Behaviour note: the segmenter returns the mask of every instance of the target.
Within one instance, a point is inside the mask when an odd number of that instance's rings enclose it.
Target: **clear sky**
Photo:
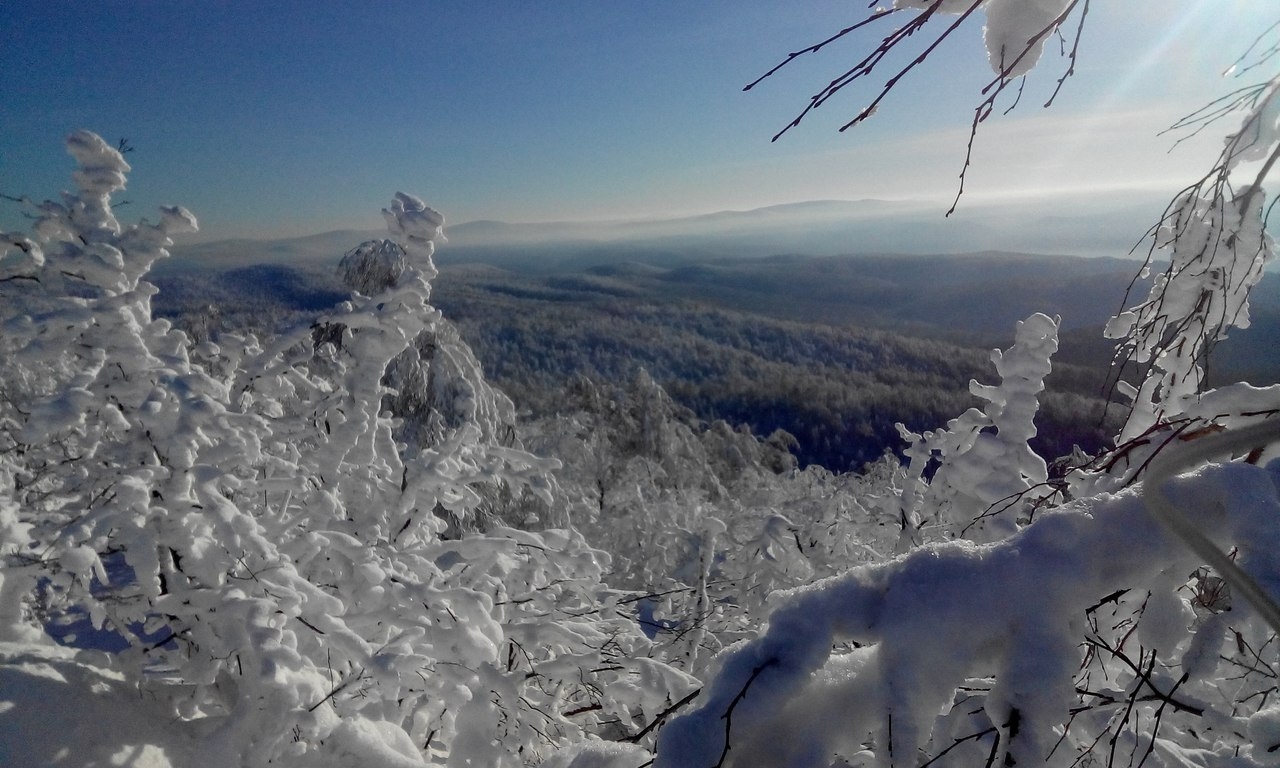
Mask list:
[[[379,224],[377,213],[398,189],[420,195],[454,222],[483,218],[523,221],[668,216],[814,199],[937,198],[942,209],[955,188],[972,110],[989,75],[976,24],[915,73],[872,120],[842,135],[835,130],[871,98],[893,67],[834,100],[777,143],[768,141],[819,88],[888,30],[878,26],[795,64],[747,94],[740,89],[784,56],[866,15],[866,2],[744,0],[334,1],[120,1],[5,0],[0,6],[0,193],[45,198],[69,186],[70,160],[61,146],[66,133],[82,127],[134,145],[126,221],[147,215],[159,204],[182,204],[198,215],[205,238],[290,235]],[[979,137],[969,189],[975,199],[1015,195],[1052,204],[1056,192],[1087,192],[1107,199],[1182,186],[1218,147],[1210,137],[1168,154],[1172,140],[1155,134],[1178,117],[1231,88],[1219,75],[1276,15],[1276,0],[1093,0],[1076,74],[1052,109],[1040,109],[1064,65],[1052,54],[1040,65],[1015,113],[992,120]],[[0,228],[20,225],[14,204],[0,201]]]

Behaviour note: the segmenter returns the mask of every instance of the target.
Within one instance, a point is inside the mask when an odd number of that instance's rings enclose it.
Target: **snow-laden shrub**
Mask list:
[[[970,392],[987,403],[982,410],[972,409],[948,423],[947,428],[916,435],[898,424],[899,432],[907,442],[908,478],[901,495],[902,545],[921,543],[922,527],[940,528],[943,536],[960,536],[986,542],[1008,536],[1024,521],[1029,504],[1021,500],[1026,492],[1048,480],[1046,462],[1032,451],[1027,442],[1037,434],[1034,419],[1057,344],[1058,320],[1038,313],[1016,324],[1015,345],[1006,352],[994,350],[991,357],[1002,383],[994,386],[970,382]]]
[[[620,737],[640,732],[692,686],[684,675],[649,658],[651,643],[617,607],[619,597],[602,583],[609,559],[570,530],[524,532],[491,523],[483,535],[467,524],[486,505],[486,489],[501,487],[550,498],[552,463],[496,440],[498,415],[511,406],[485,384],[472,355],[426,360],[415,345],[443,321],[428,302],[432,249],[444,219],[411,195],[398,195],[384,214],[403,265],[359,286],[368,289],[319,321],[333,336],[319,340],[309,327],[266,341],[229,335],[191,355],[187,337],[151,317],[146,273],[176,232],[194,228],[194,218],[181,209],[165,209],[160,223],[121,227],[111,213],[110,194],[122,188],[128,164],[97,136],[80,131],[67,142],[79,165],[76,193],[36,207],[32,237],[5,236],[5,255],[3,369],[0,373],[0,533],[0,638],[29,640],[44,628],[68,642],[112,651],[111,666],[195,733],[195,750],[217,765],[521,765],[592,734]],[[456,401],[438,404],[450,417],[431,446],[398,441],[387,370],[409,351]]]
[[[1280,430],[1275,389],[1239,384],[1205,392],[1201,365],[1215,342],[1247,322],[1247,301],[1273,251],[1265,231],[1264,183],[1280,157],[1280,76],[1271,75],[1194,113],[1179,126],[1197,130],[1239,111],[1244,117],[1211,172],[1176,196],[1153,235],[1152,253],[1167,252],[1172,260],[1146,299],[1114,319],[1107,334],[1122,341],[1117,359],[1139,363],[1139,382],[1119,387],[1132,401],[1130,417],[1112,449],[1075,467],[1060,485],[1040,498],[1034,519],[998,505],[1001,493],[1016,502],[1044,477],[1044,466],[1020,453],[1035,410],[1010,414],[1010,454],[998,449],[999,432],[990,432],[1007,401],[998,389],[974,388],[989,409],[971,411],[938,432],[913,436],[903,524],[938,516],[1001,523],[994,542],[951,541],[912,547],[897,557],[781,594],[761,636],[725,651],[697,709],[671,721],[660,738],[655,768],[752,766],[809,767],[916,765],[1194,766],[1219,768],[1276,765],[1280,747],[1275,706],[1280,624]],[[810,109],[859,78],[938,14],[958,14],[849,126],[867,118],[896,83],[979,10],[986,10],[986,51],[996,73],[973,117],[974,133],[1014,78],[1031,68],[1074,10],[1082,22],[1090,4],[1069,0],[899,0],[864,23],[907,9],[918,9],[864,60],[813,97]],[[1275,63],[1274,26],[1260,36],[1233,69],[1244,74]],[[1075,67],[1077,44],[1063,41],[1069,64],[1058,86]],[[1026,379],[1022,396],[1033,395],[1043,372]],[[923,472],[926,460],[940,459],[932,479]],[[1048,364],[1047,333],[1037,356]]]
[[[878,559],[891,548],[896,534],[897,486],[902,472],[892,458],[879,462],[864,475],[835,475],[817,466],[798,471],[787,448],[793,438],[782,432],[763,439],[720,422],[705,425],[675,403],[647,374],[641,372],[624,387],[609,388],[581,378],[569,385],[555,415],[519,426],[523,442],[537,452],[558,457],[563,465],[556,475],[563,497],[574,500],[572,521],[591,544],[613,555],[609,584],[631,592],[623,602],[671,662],[699,675],[715,652],[739,640],[755,636],[771,592],[842,571],[855,563]]]
[[[1256,741],[1248,726],[1274,689],[1269,671],[1279,660],[1270,629],[1244,606],[1199,600],[1187,587],[1200,562],[1148,514],[1138,493],[1128,491],[1067,504],[1002,542],[985,546],[961,542],[933,544],[886,563],[865,566],[785,595],[760,639],[728,651],[698,711],[670,723],[660,737],[657,766],[799,766],[920,764],[983,765],[992,754],[1001,765],[1077,765],[1123,751],[1124,764],[1153,752],[1158,764],[1182,764],[1179,757],[1195,755],[1196,765],[1266,765],[1274,741]],[[1280,512],[1280,463],[1267,469],[1237,464],[1207,468],[1172,488],[1178,506],[1198,510],[1220,546],[1236,546],[1240,562],[1273,589],[1280,588],[1276,519]]]

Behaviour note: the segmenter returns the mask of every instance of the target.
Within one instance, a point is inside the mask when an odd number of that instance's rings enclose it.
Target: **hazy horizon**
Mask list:
[[[0,193],[45,199],[68,187],[72,165],[61,144],[67,133],[83,127],[134,146],[125,222],[151,215],[159,204],[183,204],[199,218],[202,230],[191,242],[241,237],[278,238],[328,230],[379,227],[378,211],[399,190],[417,194],[455,223],[481,219],[530,222],[668,218],[813,200],[880,198],[946,207],[955,192],[974,106],[991,73],[979,40],[949,40],[868,122],[844,134],[836,132],[905,61],[890,61],[860,88],[841,95],[775,144],[768,139],[803,107],[808,97],[890,29],[874,25],[814,56],[802,57],[750,92],[741,87],[796,49],[821,39],[867,13],[834,0],[785,6],[764,2],[657,3],[638,9],[578,0],[547,6],[390,2],[353,9],[335,2],[85,5],[54,1],[7,4],[9,45],[0,47],[0,171]],[[981,218],[980,208],[1014,201],[1031,215],[1050,215],[1064,194],[1114,207],[1141,195],[1168,195],[1200,174],[1219,146],[1211,131],[1169,153],[1176,137],[1156,135],[1170,123],[1234,87],[1220,78],[1268,11],[1261,2],[1233,2],[1229,12],[1202,0],[1133,0],[1091,8],[1076,68],[1051,110],[1039,109],[1067,64],[1053,52],[1031,76],[1018,109],[987,121],[978,135],[964,201],[951,223]],[[24,226],[17,204],[0,203],[0,229]]]
[[[1163,201],[1151,198],[1105,210],[1063,204],[1048,214],[1016,207],[972,205],[964,221],[946,219],[939,208],[901,201],[812,201],[748,210],[727,210],[687,217],[546,222],[515,222],[487,219],[445,224],[445,240],[437,245],[438,264],[495,263],[515,268],[581,264],[588,262],[698,260],[743,257],[756,258],[780,255],[829,256],[878,254],[933,255],[1000,252],[1095,258],[1141,259],[1147,248],[1132,249],[1157,216]],[[383,228],[370,221],[367,226],[330,230],[283,238],[180,239],[171,249],[177,268],[202,264],[226,266],[268,263],[300,266],[329,264],[362,241],[386,236]]]

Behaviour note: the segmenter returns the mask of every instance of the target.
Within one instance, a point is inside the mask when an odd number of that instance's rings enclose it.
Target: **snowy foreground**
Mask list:
[[[172,709],[146,696],[122,674],[111,669],[111,659],[100,653],[77,651],[48,642],[14,643],[0,643],[0,763],[6,766],[109,765],[148,767],[218,764],[212,759],[200,760],[199,741],[173,717]]]
[[[1183,637],[1196,619],[1178,591],[1198,561],[1148,516],[1139,495],[1129,492],[1066,505],[999,545],[945,544],[918,549],[904,558],[863,568],[791,593],[774,611],[766,633],[727,655],[699,713],[675,721],[662,732],[658,765],[714,765],[724,750],[725,712],[732,712],[733,750],[748,756],[743,765],[821,765],[834,753],[870,759],[862,740],[886,729],[890,712],[894,731],[879,734],[897,754],[913,754],[965,683],[995,675],[979,708],[947,726],[955,744],[1018,711],[1023,731],[1039,738],[1019,743],[1026,757],[1050,753],[1061,734],[1053,728],[1073,698],[1073,682],[1080,673],[1081,653],[1066,638],[1105,634],[1097,624],[1097,595],[1113,595],[1112,617],[1126,598],[1112,591],[1117,584],[1146,586],[1143,617],[1136,629],[1138,647],[1178,649],[1170,669],[1152,667],[1132,694],[1113,677],[1092,695],[1130,700],[1130,717],[1194,712],[1199,732],[1169,727],[1165,737],[1147,745],[1157,765],[1270,765],[1280,739],[1280,705],[1233,714],[1222,699],[1224,682],[1238,695],[1242,674],[1215,675],[1223,657],[1227,611],[1210,618],[1188,644]],[[237,765],[247,756],[213,751],[209,723],[176,718],[171,704],[113,668],[113,659],[100,652],[75,650],[44,641],[0,643],[0,754],[4,765]],[[1199,523],[1239,542],[1252,571],[1269,576],[1265,587],[1280,591],[1280,461],[1268,471],[1245,465],[1217,466],[1177,482],[1171,492],[1179,505],[1206,513]],[[358,718],[343,720],[326,736],[324,753],[278,764],[396,766],[423,765],[422,756],[403,730],[387,722]],[[649,760],[643,748],[627,745],[598,745],[572,761],[573,748],[543,765],[638,766]],[[976,740],[952,752],[954,765],[980,764],[991,747]],[[1104,733],[1115,712],[1098,706],[1079,727]],[[1210,738],[1218,730],[1238,743],[1239,757],[1214,753]],[[1246,631],[1233,642],[1265,648],[1270,630]],[[1130,753],[1142,747],[1135,734],[1123,748]],[[1106,658],[1088,662],[1101,677]],[[1266,687],[1247,698],[1267,698]]]

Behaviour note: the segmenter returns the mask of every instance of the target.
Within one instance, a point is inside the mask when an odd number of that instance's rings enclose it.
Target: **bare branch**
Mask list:
[[[777,659],[772,659],[754,668],[750,676],[741,689],[734,697],[721,717],[725,722],[725,740],[721,755],[714,768],[722,768],[731,748],[731,727],[732,714],[737,705],[745,698],[749,689],[760,674],[777,663]]]
[[[1069,63],[1067,68],[1057,81],[1053,92],[1043,106],[1047,108],[1051,106],[1056,99],[1067,79],[1074,74],[1079,50],[1079,44],[1082,36],[1090,5],[1090,0],[1084,0],[1079,21],[1071,48],[1067,56]],[[1061,19],[1065,21],[1065,16]]]
[[[953,213],[964,190],[967,173],[972,161],[973,147],[979,125],[991,114],[1000,95],[1008,88],[1020,66],[1030,57],[1038,56],[1045,39],[1056,33],[1061,37],[1061,27],[1078,7],[1082,11],[1069,49],[1064,38],[1061,53],[1069,62],[1044,106],[1051,105],[1069,77],[1074,74],[1081,39],[1089,10],[1089,0],[1071,0],[1065,9],[1005,59],[1003,55],[997,75],[981,91],[984,97],[974,111],[964,162],[959,177],[959,190],[947,214]],[[888,34],[854,66],[837,76],[811,97],[804,109],[771,139],[776,141],[793,128],[797,127],[809,113],[847,87],[872,74],[890,52],[901,47],[940,13],[944,0],[934,0],[906,23]],[[958,29],[969,21],[986,0],[972,0],[957,17],[929,41],[909,62],[890,77],[870,102],[853,118],[838,128],[842,133],[869,118],[910,73],[927,60]],[[791,53],[784,60],[744,88],[749,90],[799,56],[815,52],[857,30],[900,10],[896,7],[878,10],[868,17],[811,46]],[[1018,93],[1006,114],[1019,104],[1025,80],[1019,78]]]
[[[974,0],[966,10],[920,54],[888,81],[877,97],[852,120],[838,129],[842,132],[874,114],[880,103],[912,69],[921,64],[957,29],[980,7],[984,0]],[[941,2],[938,2],[918,18],[923,19],[921,26],[927,21]],[[887,47],[883,49],[885,53],[903,38],[900,37]],[[844,83],[830,93],[827,98],[836,91],[849,83]],[[864,74],[870,74],[871,70],[869,67]]]
[[[750,90],[757,85],[774,74],[795,59],[803,55],[817,52],[827,45],[851,33],[900,10],[896,7],[878,10],[867,18],[841,30],[827,39],[803,49],[791,53],[781,62],[743,88],[744,92]]]
[[[626,741],[637,743],[650,732],[664,723],[666,719],[677,711],[697,698],[703,690],[700,688],[695,690],[670,706],[662,712],[651,722],[640,731],[633,736],[627,738]]]

